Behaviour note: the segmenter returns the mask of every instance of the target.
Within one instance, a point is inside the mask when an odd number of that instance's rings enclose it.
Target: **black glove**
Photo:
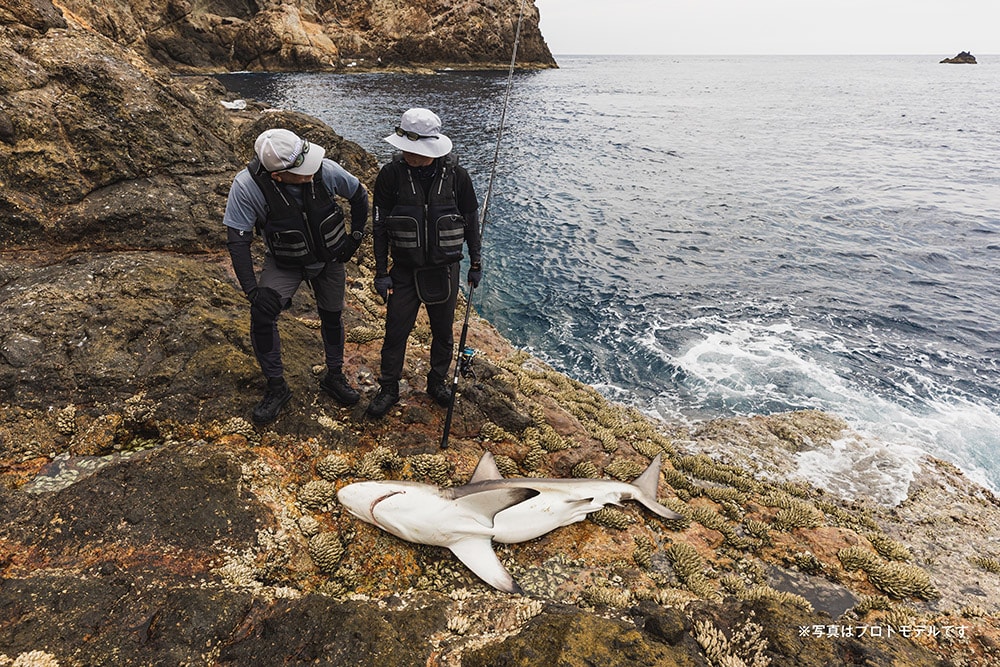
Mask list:
[[[251,313],[252,317],[272,320],[276,319],[282,308],[282,299],[279,293],[273,289],[268,287],[262,288],[255,288],[250,291],[247,296],[251,303]]]
[[[380,296],[384,302],[388,302],[388,296],[393,287],[392,278],[388,275],[377,276],[373,280],[375,290]]]
[[[340,263],[344,263],[348,262],[357,250],[360,245],[360,241],[354,239],[353,236],[347,236],[344,241],[344,246],[338,254],[335,260]]]
[[[467,283],[473,288],[477,288],[482,278],[482,268],[480,263],[472,263],[470,266],[467,276]]]

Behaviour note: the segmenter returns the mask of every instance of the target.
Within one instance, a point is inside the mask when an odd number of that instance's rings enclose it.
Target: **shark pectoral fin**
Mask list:
[[[508,508],[518,504],[538,494],[536,490],[527,488],[507,487],[482,489],[478,489],[474,486],[467,485],[453,490],[457,503],[479,523],[487,528],[492,528],[495,515]]]
[[[449,546],[450,549],[460,561],[481,579],[495,588],[508,593],[523,594],[522,589],[500,562],[492,547],[491,541],[487,538],[467,538]]]
[[[496,465],[495,459],[491,452],[486,451],[481,457],[477,465],[469,482],[469,484],[486,481],[499,480],[503,478]]]

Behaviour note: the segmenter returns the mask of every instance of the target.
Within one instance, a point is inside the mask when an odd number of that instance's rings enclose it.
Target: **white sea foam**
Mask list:
[[[842,417],[860,437],[843,439],[827,447],[796,454],[796,475],[843,498],[864,495],[892,505],[902,500],[924,454],[955,463],[974,481],[996,492],[1000,484],[993,459],[1000,444],[1000,415],[988,407],[958,397],[944,396],[901,405],[855,385],[846,369],[836,366],[841,345],[827,334],[799,329],[786,324],[763,326],[739,322],[704,335],[671,361],[684,372],[687,386],[711,412],[721,405],[739,414],[760,414],[801,408],[820,409]]]

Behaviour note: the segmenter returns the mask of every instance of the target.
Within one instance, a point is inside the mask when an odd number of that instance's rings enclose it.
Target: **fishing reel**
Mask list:
[[[476,379],[475,370],[473,366],[473,361],[478,352],[475,349],[467,346],[463,348],[459,356],[459,372],[463,378],[471,378]]]

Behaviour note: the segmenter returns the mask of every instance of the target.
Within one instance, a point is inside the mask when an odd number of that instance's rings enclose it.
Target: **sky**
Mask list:
[[[541,14],[541,31],[553,54],[647,54],[688,55],[911,54],[951,56],[965,50],[975,54],[1000,54],[1000,0],[534,0]]]

